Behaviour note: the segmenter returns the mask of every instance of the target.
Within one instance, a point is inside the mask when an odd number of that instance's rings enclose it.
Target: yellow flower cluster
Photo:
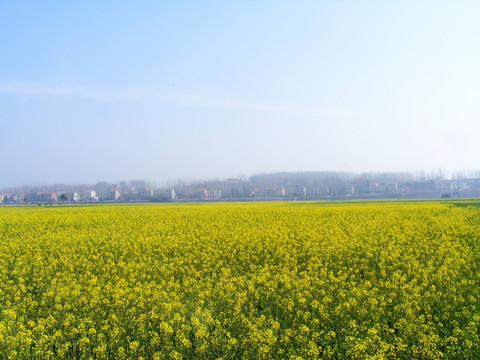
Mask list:
[[[21,359],[295,359],[393,359],[480,358],[480,208],[473,206],[456,206],[440,202],[326,203],[291,203],[108,205],[61,207],[0,207],[0,358]]]

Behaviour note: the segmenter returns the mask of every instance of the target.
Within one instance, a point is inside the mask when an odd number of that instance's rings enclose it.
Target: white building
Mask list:
[[[154,193],[154,190],[151,188],[143,188],[138,191],[138,195],[140,198],[144,198],[153,197]]]
[[[81,199],[82,201],[86,201],[91,202],[98,201],[98,197],[96,196],[96,192],[93,190],[86,190],[88,191],[84,191],[81,195]]]
[[[255,189],[253,193],[253,197],[260,198],[271,198],[284,197],[286,194],[285,188],[267,187],[263,188],[259,188]]]
[[[454,192],[462,191],[466,191],[470,190],[470,189],[469,185],[465,182],[452,182],[450,185],[450,190]]]
[[[61,195],[65,195],[66,196],[66,200],[70,202],[78,202],[80,199],[80,195],[76,192],[67,192],[65,193],[61,193],[60,197],[61,199]]]
[[[197,196],[205,200],[216,199],[217,199],[221,198],[222,192],[221,190],[208,190],[204,188],[203,189],[199,189],[197,192]]]
[[[350,184],[346,185],[346,195],[349,196],[354,195],[355,191],[355,189],[354,184]]]
[[[115,201],[119,199],[121,195],[120,191],[116,189],[111,189],[108,198],[108,200],[115,200]]]

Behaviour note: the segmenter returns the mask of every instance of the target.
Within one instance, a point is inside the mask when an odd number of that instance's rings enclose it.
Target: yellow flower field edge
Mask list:
[[[291,203],[207,204],[181,204],[50,207],[0,207],[0,358],[21,359],[322,359],[393,359],[480,358],[480,210],[475,202],[457,206],[441,202],[349,203]]]

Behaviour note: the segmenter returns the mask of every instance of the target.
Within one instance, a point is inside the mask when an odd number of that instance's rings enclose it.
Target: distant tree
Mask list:
[[[60,198],[64,203],[67,199],[67,198],[66,194],[62,194],[60,197]]]
[[[107,194],[112,188],[116,188],[116,185],[108,183],[108,182],[103,181],[101,182],[97,182],[94,188],[95,191],[100,194]]]
[[[118,185],[119,189],[121,192],[125,192],[130,191],[131,188],[126,181],[121,181]]]
[[[140,189],[148,187],[149,184],[146,181],[142,180],[130,180],[129,183],[130,187],[132,188],[132,187],[136,189],[136,190],[140,190]]]
[[[28,197],[24,197],[23,201],[24,203],[28,203],[29,202],[29,198]]]
[[[360,195],[365,195],[369,193],[369,181],[367,176],[365,173],[360,176],[354,179],[353,184],[354,184],[355,194]]]

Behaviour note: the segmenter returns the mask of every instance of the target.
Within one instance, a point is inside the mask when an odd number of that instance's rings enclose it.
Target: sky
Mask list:
[[[44,1],[0,0],[0,186],[94,183],[141,179],[160,184],[179,179],[189,180],[247,176],[259,173],[282,171],[354,171],[478,170],[480,166],[480,41],[480,1],[77,1]]]

